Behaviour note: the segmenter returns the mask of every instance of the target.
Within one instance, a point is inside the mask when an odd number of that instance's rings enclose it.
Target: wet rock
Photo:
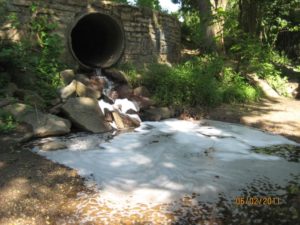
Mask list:
[[[60,72],[60,76],[62,80],[65,85],[69,85],[75,78],[75,74],[73,70],[72,69],[68,69]]]
[[[104,79],[105,78],[101,78],[94,76],[92,76],[88,85],[88,87],[92,88],[92,89],[100,92],[101,94],[105,86],[106,82]]]
[[[63,149],[67,148],[67,145],[62,142],[56,141],[50,141],[52,142],[47,142],[42,144],[39,148],[44,151],[53,151],[61,149]]]
[[[174,116],[174,114],[173,110],[172,110],[167,107],[161,107],[157,108],[151,108],[143,111],[141,117],[143,121],[157,121],[170,118]]]
[[[118,129],[124,129],[135,128],[140,126],[140,121],[127,115],[119,113],[115,111],[111,113]]]
[[[139,96],[134,95],[134,96],[129,97],[131,98],[129,99],[137,104],[139,109],[142,110],[149,109],[150,107],[155,105],[155,102],[151,99],[147,97]]]
[[[43,137],[61,135],[69,133],[71,125],[69,121],[67,120],[51,114],[44,113],[28,105],[23,104],[19,103],[15,103],[15,104],[4,107],[4,110],[10,113],[15,117],[17,121],[22,122],[28,124],[32,126],[34,137]]]
[[[75,125],[83,130],[95,133],[99,133],[106,132],[110,131],[111,129],[110,125],[106,122],[103,114],[98,104],[97,100],[90,98],[85,97],[81,97],[79,98],[72,98],[68,99],[66,103],[62,106],[62,110],[71,120]]]
[[[135,96],[136,95],[137,96],[150,97],[150,93],[148,89],[146,87],[142,86],[135,88],[133,92]]]
[[[121,85],[120,85],[116,87],[116,91],[117,91],[119,98],[123,99],[124,98],[130,98],[132,96],[133,92],[133,91],[129,85],[125,84]]]
[[[128,82],[126,78],[126,77],[125,73],[121,71],[114,68],[109,68],[111,69],[105,69],[105,75],[113,81],[117,83],[127,84]]]

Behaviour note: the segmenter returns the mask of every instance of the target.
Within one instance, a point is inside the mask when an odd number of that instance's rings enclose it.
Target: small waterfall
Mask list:
[[[103,79],[105,81],[105,85],[103,89],[103,94],[107,96],[109,96],[111,91],[114,87],[114,83],[105,76],[102,75],[102,69],[100,68],[96,68],[95,71],[96,76],[100,79]]]
[[[103,94],[106,94],[104,95],[109,96],[111,91],[114,87],[114,83],[106,77],[105,76],[101,76],[100,78],[105,80],[105,85],[103,89]]]
[[[100,68],[96,68],[95,71],[95,73],[97,77],[101,77],[102,75],[102,69]]]

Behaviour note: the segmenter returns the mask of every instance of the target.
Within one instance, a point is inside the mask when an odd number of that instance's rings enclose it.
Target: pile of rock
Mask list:
[[[154,101],[151,100],[149,91],[145,87],[141,86],[134,89],[130,87],[126,74],[119,70],[115,69],[107,69],[103,71],[104,78],[95,74],[91,74],[87,75],[83,74],[75,74],[73,70],[66,70],[61,72],[61,76],[65,85],[67,85],[60,90],[60,95],[62,102],[59,106],[64,115],[73,122],[74,125],[84,130],[94,132],[105,132],[109,131],[113,128],[120,129],[125,129],[139,126],[141,120],[138,118],[142,117],[145,120],[149,120],[156,121],[172,117],[173,115],[172,111],[166,107],[158,108],[154,107]],[[106,95],[103,93],[108,81],[114,84]],[[129,103],[134,103],[134,107],[127,108]],[[52,109],[52,111],[56,111],[57,106]]]
[[[8,97],[0,100],[0,105],[3,110],[13,115],[20,124],[26,124],[26,139],[33,137],[43,137],[61,135],[69,133],[72,127],[85,131],[96,133],[109,132],[114,128],[119,129],[133,128],[139,126],[141,121],[140,119],[156,121],[169,118],[173,116],[173,111],[166,107],[156,108],[148,90],[142,86],[132,89],[129,84],[125,73],[116,69],[107,69],[103,71],[104,77],[88,74],[76,73],[72,70],[63,70],[60,75],[64,85],[59,91],[59,97],[53,101],[51,109],[45,109],[45,102],[35,91],[21,89],[12,83],[8,85],[5,91]],[[108,93],[104,92],[108,82],[113,82],[113,89]],[[17,97],[17,100],[11,102],[10,97]],[[107,106],[101,107],[101,103],[105,103]]]

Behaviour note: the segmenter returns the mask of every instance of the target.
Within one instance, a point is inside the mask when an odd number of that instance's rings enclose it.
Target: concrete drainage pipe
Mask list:
[[[98,12],[90,12],[82,15],[77,18],[72,25],[69,34],[69,46],[71,53],[75,59],[82,67],[90,69],[99,68],[106,68],[111,66],[115,64],[120,58],[123,52],[124,48],[124,33],[123,28],[118,21],[109,15]]]

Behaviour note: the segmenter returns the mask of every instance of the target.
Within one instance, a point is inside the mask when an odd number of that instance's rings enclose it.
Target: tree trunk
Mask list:
[[[198,0],[198,7],[200,14],[201,24],[201,28],[203,36],[203,41],[204,49],[208,51],[218,50],[216,51],[221,52],[222,52],[224,48],[223,29],[223,20],[221,19],[217,21],[214,20],[217,12],[218,7],[222,7],[225,11],[228,0]]]
[[[261,28],[261,13],[260,4],[256,1],[258,0],[239,0],[239,23],[241,28],[244,32],[249,34],[254,37],[260,37],[262,29]]]

